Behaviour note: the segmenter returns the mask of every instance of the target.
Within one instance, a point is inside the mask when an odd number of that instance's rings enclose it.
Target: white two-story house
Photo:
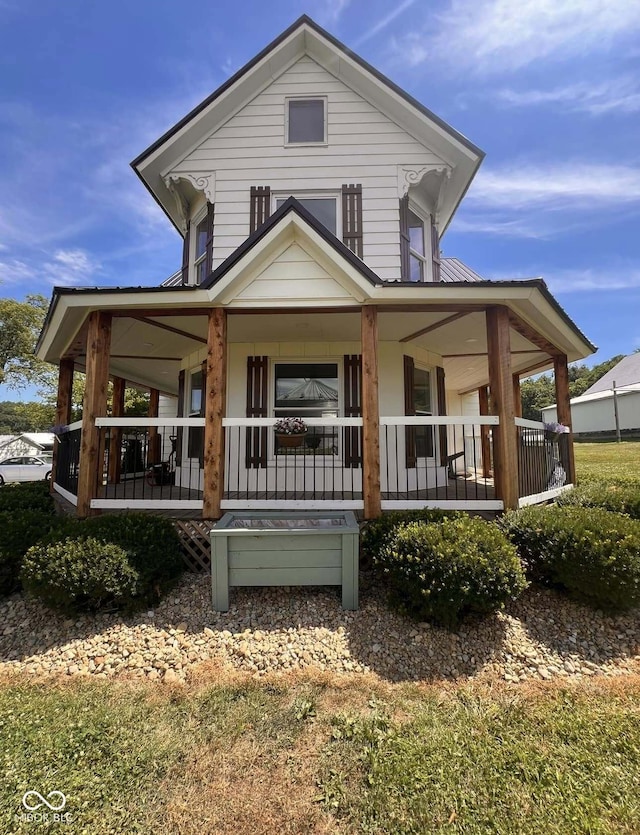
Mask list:
[[[585,357],[595,349],[557,303],[542,280],[486,281],[454,259],[440,259],[440,242],[484,156],[477,147],[305,16],[296,22],[131,164],[184,240],[182,270],[162,286],[109,289],[56,287],[38,348],[40,358],[60,365],[58,422],[69,424],[70,387],[75,368],[88,375],[82,421],[60,436],[53,489],[75,505],[80,516],[111,508],[144,508],[218,518],[225,509],[350,508],[371,519],[387,508],[434,506],[497,510],[548,498],[573,482],[572,435],[546,439],[541,425],[520,418],[519,379],[550,367],[555,369],[559,420],[570,426],[566,363]],[[152,390],[150,418],[122,418],[123,381]],[[283,417],[303,418],[307,431],[295,441],[280,437],[273,427]],[[113,406],[107,414],[107,380],[114,380]],[[166,464],[146,477],[151,464]]]

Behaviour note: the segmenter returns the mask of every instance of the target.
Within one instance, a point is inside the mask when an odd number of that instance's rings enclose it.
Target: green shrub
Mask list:
[[[360,533],[360,552],[363,562],[368,565],[372,564],[390,537],[400,525],[416,521],[439,522],[446,518],[459,518],[463,515],[456,511],[446,511],[438,509],[424,508],[425,509],[388,512],[383,513],[380,517],[365,524]]]
[[[40,510],[53,514],[55,510],[54,502],[50,494],[49,482],[45,480],[41,481],[4,485],[0,488],[0,512],[19,510]]]
[[[612,612],[624,611],[640,605],[640,521],[598,507],[563,506],[529,507],[504,515],[500,524],[516,547],[529,577],[566,590],[573,596],[595,607]]]
[[[590,481],[580,484],[572,490],[565,492],[558,498],[557,503],[562,506],[601,507],[610,511],[626,514],[635,519],[640,519],[640,482],[614,483],[598,481]]]
[[[374,562],[375,569],[389,586],[392,600],[403,612],[419,620],[428,620],[453,628],[467,612],[488,613],[501,608],[505,602],[518,596],[526,586],[524,573],[515,549],[498,527],[481,519],[460,516],[431,523],[421,521],[402,524],[390,535]]]
[[[19,508],[12,511],[0,511],[0,595],[8,595],[19,589],[20,585],[19,575],[23,556],[29,548],[50,535],[53,531],[58,532],[63,523],[61,518],[42,510],[27,510]]]
[[[32,546],[24,556],[21,577],[25,590],[52,607],[67,612],[74,612],[124,606],[134,599],[137,591],[137,573],[129,564],[127,553],[116,545],[88,537],[81,539],[66,539],[52,544]]]
[[[138,596],[140,604],[156,602],[167,589],[172,586],[184,570],[180,541],[176,529],[170,520],[164,517],[140,513],[106,515],[89,518],[83,524],[84,535],[117,545],[125,550],[130,565],[136,571],[138,578]]]

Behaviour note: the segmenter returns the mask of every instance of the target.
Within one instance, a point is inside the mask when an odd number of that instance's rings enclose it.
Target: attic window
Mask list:
[[[286,99],[286,144],[326,143],[326,98],[302,99]]]

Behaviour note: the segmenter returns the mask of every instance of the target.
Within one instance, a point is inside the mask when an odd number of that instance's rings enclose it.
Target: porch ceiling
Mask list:
[[[129,318],[116,316],[113,320],[110,373],[133,382],[175,395],[181,360],[206,346],[207,316],[203,315]],[[401,343],[409,350],[413,345],[443,358],[448,388],[463,392],[488,383],[488,371],[485,315],[483,311],[463,312],[398,312],[380,312],[378,326],[380,341]],[[360,312],[286,313],[250,313],[244,312],[230,313],[228,320],[228,342],[233,343],[293,343],[360,342]],[[553,365],[549,355],[512,328],[511,333],[512,362],[515,373],[540,365],[540,370]],[[75,355],[78,369],[84,366],[84,333],[80,331],[69,353]]]

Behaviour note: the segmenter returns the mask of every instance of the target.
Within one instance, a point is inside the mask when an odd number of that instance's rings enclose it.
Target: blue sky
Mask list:
[[[246,0],[241,4],[168,0],[88,1],[0,0],[0,295],[21,298],[30,291],[50,295],[53,284],[114,286],[157,284],[180,266],[181,239],[128,166],[133,158],[304,12],[481,147],[488,155],[442,243],[445,255],[457,256],[488,279],[542,276],[568,313],[600,349],[588,365],[640,347],[640,3],[629,0],[407,0],[393,4],[379,0],[316,0],[309,2]],[[20,397],[0,386],[0,399]]]

